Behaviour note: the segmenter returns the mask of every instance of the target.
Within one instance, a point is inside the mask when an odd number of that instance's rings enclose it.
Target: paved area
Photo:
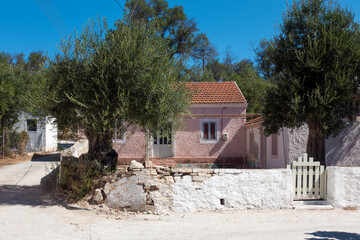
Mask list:
[[[93,211],[75,210],[67,210],[59,205],[44,193],[40,187],[40,179],[44,176],[54,167],[54,163],[45,160],[20,163],[16,165],[7,166],[0,169],[0,239],[8,240],[27,239],[151,239],[322,239],[333,240],[360,239],[360,211],[338,210],[255,210],[201,213],[172,213],[168,215],[147,215],[143,214],[123,216],[119,218],[112,216],[100,215]]]

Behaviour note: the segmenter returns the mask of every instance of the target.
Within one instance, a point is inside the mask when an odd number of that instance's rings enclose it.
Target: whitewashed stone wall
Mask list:
[[[358,208],[360,207],[360,167],[327,167],[327,199],[334,207],[341,208],[347,207]]]
[[[326,155],[326,166],[355,166],[360,167],[360,122],[356,122],[349,125],[341,134],[334,138],[330,137],[331,138],[326,139],[325,147]],[[289,130],[289,161],[290,163],[295,160],[306,152],[307,140],[309,131],[307,125],[305,125],[297,129]]]
[[[78,158],[83,154],[87,153],[89,148],[89,143],[87,139],[81,139],[77,141],[76,141],[74,145],[73,146],[62,151],[61,152],[61,159],[65,158],[66,157],[74,157]]]
[[[122,209],[126,208],[130,210],[137,211],[149,210],[149,206],[154,211],[161,213],[172,211],[180,212],[195,211],[229,210],[232,209],[272,209],[291,208],[292,198],[292,182],[290,170],[285,169],[269,170],[207,169],[183,169],[155,170],[145,169],[125,173],[120,180],[115,182],[106,184],[104,191],[106,197],[105,204],[110,207]]]

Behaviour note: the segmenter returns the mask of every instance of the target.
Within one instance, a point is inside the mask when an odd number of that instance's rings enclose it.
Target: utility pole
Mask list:
[[[203,67],[203,74],[205,70],[205,49],[202,49],[202,53]]]

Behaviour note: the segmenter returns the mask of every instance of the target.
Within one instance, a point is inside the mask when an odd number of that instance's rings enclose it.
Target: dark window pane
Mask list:
[[[154,137],[154,144],[157,144],[157,137]]]
[[[159,140],[159,144],[163,144],[163,137],[160,137]]]
[[[211,138],[209,139],[216,139],[216,128],[215,125],[216,127],[215,123],[211,123]]]
[[[162,138],[164,139],[164,144],[168,144],[167,137]]]
[[[35,119],[28,119],[27,122],[27,130],[30,131],[37,131],[37,120]]]
[[[208,139],[209,137],[208,133],[209,131],[209,124],[208,123],[204,123],[203,129],[204,133],[203,131],[203,137],[204,139]]]

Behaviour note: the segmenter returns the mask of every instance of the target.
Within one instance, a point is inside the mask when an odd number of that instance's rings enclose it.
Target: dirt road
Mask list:
[[[323,211],[283,210],[256,210],[202,213],[173,213],[169,215],[149,215],[143,214],[123,216],[119,219],[114,216],[100,215],[93,211],[75,210],[67,210],[45,195],[40,188],[40,180],[54,164],[47,161],[33,161],[0,168],[0,239],[122,239],[126,240],[133,239],[263,239],[360,239],[360,211],[330,210]]]

